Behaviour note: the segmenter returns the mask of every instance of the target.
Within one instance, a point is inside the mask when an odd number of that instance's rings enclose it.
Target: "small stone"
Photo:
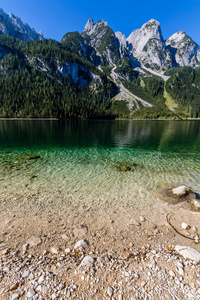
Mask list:
[[[141,222],[145,222],[147,220],[142,216],[140,216],[139,219]]]
[[[179,275],[184,276],[185,275],[184,271],[182,267],[177,267],[177,273],[178,271]]]
[[[88,231],[88,228],[86,226],[82,225],[78,228],[75,228],[73,231],[75,237],[85,237],[83,236],[87,235]]]
[[[22,275],[23,278],[27,278],[30,274],[30,271],[27,270],[26,269]]]
[[[29,276],[29,280],[33,280],[34,278],[34,274],[32,272]]]
[[[10,300],[18,300],[20,296],[18,293],[17,294],[13,294],[10,296]]]
[[[197,233],[198,231],[198,229],[194,226],[192,226],[191,229],[194,233]]]
[[[62,290],[66,287],[66,283],[64,282],[63,282],[59,285],[59,289]]]
[[[110,287],[107,288],[107,294],[110,296],[108,297],[112,297],[113,293],[113,289]]]
[[[5,247],[7,245],[4,243],[0,243],[0,248]]]
[[[38,292],[45,293],[47,289],[47,287],[43,285],[44,286],[39,285],[38,287],[37,285],[36,291]]]
[[[35,294],[35,292],[33,288],[32,288],[30,289],[29,289],[28,293],[26,295],[27,298],[32,298]]]
[[[39,237],[33,236],[27,240],[26,244],[29,244],[30,247],[33,247],[38,245],[42,243],[41,239]]]
[[[69,238],[66,234],[62,234],[61,237],[63,240],[67,242],[68,240],[69,242]]]
[[[53,299],[53,300],[58,298],[59,297],[58,294],[54,293],[53,293],[51,298]]]
[[[70,253],[71,251],[71,249],[70,248],[66,248],[65,251],[65,253]]]
[[[181,225],[181,228],[186,230],[190,229],[190,226],[187,224],[183,222]]]
[[[194,240],[195,244],[198,244],[199,242],[199,235],[195,235]]]
[[[94,263],[94,258],[92,258],[92,257],[88,255],[89,256],[85,256],[81,263],[81,266],[88,266],[89,267],[93,265]]]
[[[186,259],[189,259],[194,261],[198,263],[200,262],[200,252],[191,247],[187,246],[184,246],[176,245],[175,248],[176,251]]]
[[[131,219],[130,224],[136,226],[141,226],[141,223],[133,219]]]
[[[169,277],[175,278],[176,274],[175,275],[174,271],[170,270],[169,275],[171,276]]]
[[[10,291],[12,291],[16,290],[19,286],[19,282],[14,283],[10,288]]]
[[[41,284],[45,279],[45,275],[43,275],[41,276],[40,277],[38,280],[38,283]]]
[[[71,297],[71,292],[68,290],[66,294],[66,295],[68,298]]]
[[[3,255],[7,255],[9,253],[9,249],[8,248],[2,251],[2,253]]]
[[[58,249],[55,247],[51,247],[50,250],[51,253],[54,254],[58,254]]]
[[[75,244],[74,249],[75,249],[89,245],[87,244],[89,243],[85,240],[83,239],[79,241]]]
[[[22,246],[22,251],[25,252],[28,250],[29,244],[27,243]]]
[[[144,287],[146,284],[146,282],[144,281],[141,282],[141,287]]]

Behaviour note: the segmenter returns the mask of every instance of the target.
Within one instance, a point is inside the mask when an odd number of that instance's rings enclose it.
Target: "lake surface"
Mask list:
[[[23,196],[27,201],[33,198],[37,202],[52,202],[56,203],[60,201],[70,204],[76,203],[97,204],[108,203],[106,204],[119,203],[125,205],[147,200],[156,188],[166,184],[176,185],[181,184],[189,185],[194,191],[200,193],[200,121],[79,121],[29,120],[1,120],[0,128],[0,200],[10,199],[14,197],[18,202]],[[128,172],[123,169],[124,163],[128,168]]]

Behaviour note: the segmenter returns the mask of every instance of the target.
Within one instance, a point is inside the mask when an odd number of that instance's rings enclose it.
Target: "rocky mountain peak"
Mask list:
[[[92,18],[90,18],[87,22],[86,24],[83,32],[86,33],[86,34],[91,36],[93,33],[97,32],[99,28],[101,28],[108,27],[108,23],[102,19],[96,23],[95,24]]]
[[[85,26],[84,31],[90,31],[92,27],[93,27],[95,23],[94,24],[93,18],[89,18]]]
[[[153,68],[160,68],[171,67],[172,63],[170,56],[169,50],[167,50],[165,44],[161,30],[159,21],[152,19],[146,23],[139,29],[135,30],[131,33],[127,39],[128,43],[131,44],[131,54],[140,61],[140,62]]]
[[[186,65],[195,66],[200,60],[200,49],[199,45],[192,40],[183,30],[182,30],[173,34],[170,38],[166,40],[166,46],[169,48],[173,55],[173,57],[177,64],[181,66],[188,66]]]

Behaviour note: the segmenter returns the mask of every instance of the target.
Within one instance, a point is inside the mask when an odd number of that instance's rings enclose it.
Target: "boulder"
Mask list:
[[[188,194],[192,193],[191,189],[189,187],[185,186],[179,186],[179,187],[172,189],[172,193],[176,196],[181,197],[187,196]]]

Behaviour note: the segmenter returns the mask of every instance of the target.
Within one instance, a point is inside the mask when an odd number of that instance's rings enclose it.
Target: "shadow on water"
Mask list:
[[[43,120],[4,120],[0,122],[0,150],[10,150],[19,148],[40,149],[59,147],[63,148],[84,147],[94,147],[99,148],[106,147],[110,148],[114,147],[121,148],[133,148],[142,149],[148,151],[156,151],[174,153],[179,152],[187,153],[200,152],[200,121],[89,121],[73,120],[65,121]]]

